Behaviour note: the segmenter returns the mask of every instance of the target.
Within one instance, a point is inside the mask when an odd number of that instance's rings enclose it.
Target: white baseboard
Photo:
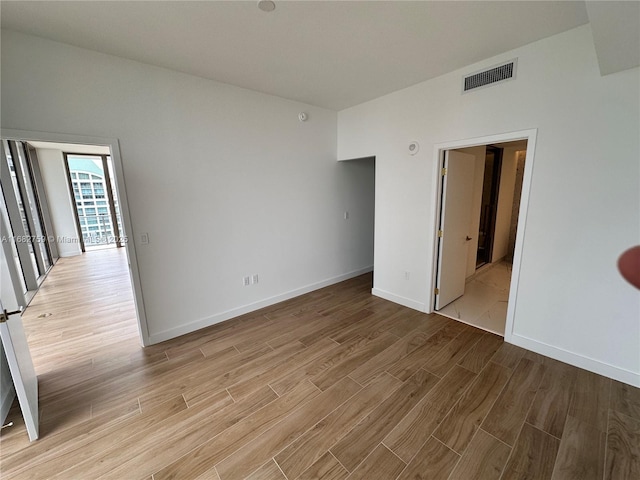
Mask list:
[[[532,351],[589,371],[608,377],[633,386],[640,387],[640,373],[631,371],[612,365],[581,355],[526,337],[515,334],[512,334],[510,339],[513,344]]]
[[[61,258],[65,258],[77,256],[82,255],[82,251],[80,250],[67,251],[65,252],[59,250],[59,257]]]
[[[405,297],[399,296],[394,294],[377,288],[372,288],[372,295],[374,295],[384,299],[407,307],[421,312],[427,312],[427,308],[425,304]]]
[[[244,314],[264,308],[290,299],[358,276],[373,271],[373,265],[359,269],[312,284],[308,285],[246,305],[233,309],[171,329],[149,335],[149,345],[155,344],[208,327]]]
[[[16,396],[15,388],[11,384],[11,386],[5,393],[2,399],[0,406],[0,424],[4,424],[7,415],[9,411]]]

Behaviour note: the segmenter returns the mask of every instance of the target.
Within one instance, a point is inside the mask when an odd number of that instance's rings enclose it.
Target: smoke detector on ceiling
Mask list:
[[[270,0],[259,0],[257,4],[259,9],[265,12],[271,12],[275,10],[276,6],[274,2]]]

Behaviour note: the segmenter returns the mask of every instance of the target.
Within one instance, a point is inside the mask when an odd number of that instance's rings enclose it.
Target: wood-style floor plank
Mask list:
[[[301,351],[306,347],[299,342],[295,342],[278,348],[278,350],[273,350],[265,352],[261,349],[254,355],[251,355],[251,360],[227,371],[227,372],[209,377],[205,380],[202,377],[200,383],[191,383],[181,391],[189,405],[195,404],[209,397],[210,394],[229,387],[250,377],[264,372],[279,362],[283,356],[287,357]]]
[[[246,480],[288,480],[273,460],[269,460],[269,461],[246,478]]]
[[[308,346],[322,338],[327,337],[331,338],[333,336],[343,331],[343,329],[348,328],[354,323],[356,323],[374,314],[374,312],[370,310],[362,309],[337,322],[328,322],[328,325],[324,328],[318,331],[311,333],[299,338],[299,341]]]
[[[242,446],[225,459],[215,466],[221,480],[232,480],[244,477],[256,469],[276,452],[282,450],[292,439],[296,439],[361,389],[362,388],[347,376],[316,397],[297,408],[279,422],[259,436]]]
[[[457,364],[475,373],[479,373],[494,355],[504,342],[502,338],[497,335],[489,333],[484,333],[481,341],[478,341],[471,349],[468,354]]]
[[[330,452],[327,452],[315,462],[296,479],[298,480],[345,480],[349,475],[349,473]]]
[[[314,312],[304,314],[304,316],[296,317],[299,321],[297,326],[289,329],[286,332],[280,331],[278,335],[266,341],[266,343],[274,349],[285,344],[299,339],[305,335],[313,334],[327,326],[328,318],[319,314]],[[325,338],[325,341],[330,341],[335,344],[331,339]]]
[[[632,479],[639,474],[640,390],[503,342],[499,337],[435,314],[424,314],[371,295],[372,275],[366,274],[145,349],[140,347],[125,251],[112,249],[59,260],[23,315],[23,322],[39,379],[41,439],[30,443],[17,401],[11,408],[6,421],[15,424],[0,431],[0,476],[4,480],[169,479],[226,480],[374,479],[495,479],[503,467],[503,478]]]
[[[482,430],[478,430],[451,474],[451,478],[456,479],[467,479],[476,478],[484,480],[499,480],[511,451],[511,448]]]
[[[424,364],[422,368],[440,377],[444,376],[450,371],[453,366],[464,358],[483,335],[482,333],[474,329],[469,329],[462,332],[435,355],[430,356]]]
[[[536,394],[527,417],[527,422],[536,427],[556,437],[561,439],[573,391],[577,369],[560,363],[560,366],[554,366],[548,367]]]
[[[398,480],[445,480],[449,479],[452,471],[460,459],[459,455],[450,449],[433,437],[430,437],[399,477]]]
[[[449,323],[442,329],[438,331],[430,337],[421,345],[407,355],[400,359],[387,369],[389,373],[404,381],[406,380],[418,371],[430,356],[437,354],[441,349],[458,336],[458,334],[467,329],[466,325],[458,323]]]
[[[571,402],[568,411],[568,415],[591,425],[601,431],[606,432],[607,428],[611,386],[612,381],[609,379],[588,371],[582,370],[578,370],[575,381],[574,389]]]
[[[477,375],[459,366],[456,366],[432,388],[425,396],[391,431],[384,441],[389,448],[404,461],[408,463],[427,440],[438,425],[445,417]]]
[[[506,343],[502,343],[490,361],[492,361],[511,369],[515,369],[518,364],[525,354],[526,350],[513,344]]]
[[[517,436],[530,408],[545,371],[542,365],[523,358],[519,363],[508,383],[496,401],[493,407],[482,424],[482,428],[486,431],[507,444],[513,446]]]
[[[138,477],[152,473],[179,459],[188,452],[243,421],[275,401],[275,397],[273,393],[268,387],[264,387],[249,398],[220,407],[211,401],[207,402],[207,408],[203,404],[190,408],[188,413],[194,411],[190,418],[162,425],[154,433],[162,436],[165,440],[164,444],[148,446],[143,450],[134,455],[128,462],[115,465],[105,474],[103,478],[112,478],[116,480],[131,475]],[[198,409],[202,409],[202,415],[194,414]],[[134,452],[136,447],[131,447]]]
[[[511,370],[498,364],[490,363],[478,376],[438,427],[433,435],[454,451],[461,453],[466,449],[477,430],[491,408],[511,375]]]
[[[354,350],[330,367],[312,376],[311,381],[320,389],[325,390],[342,378],[346,376],[360,365],[392,345],[398,340],[395,336],[385,332],[383,335],[373,339],[367,337],[361,338],[361,342],[356,344]]]
[[[396,425],[428,392],[437,382],[437,377],[423,370],[419,371],[388,397],[369,415],[362,421],[330,450],[345,468],[351,472]]]
[[[543,480],[551,478],[559,447],[560,441],[556,438],[526,423],[525,423],[516,441],[511,454],[501,478],[503,480]]]
[[[289,414],[291,410],[307,402],[321,393],[318,389],[309,382],[304,382],[289,393],[278,398],[259,410],[210,439],[199,445],[175,461],[154,473],[154,480],[191,478],[206,472],[211,466],[215,465],[272,427]]]
[[[595,427],[572,416],[568,416],[560,444],[557,458],[553,472],[552,480],[603,480],[604,471],[606,432],[599,430]]]
[[[175,398],[144,413],[126,424],[114,424],[110,430],[103,431],[101,435],[92,436],[90,440],[75,442],[73,447],[56,455],[44,457],[44,462],[37,464],[30,463],[27,472],[20,477],[24,478],[52,478],[56,476],[70,478],[92,474],[84,470],[86,466],[101,463],[96,460],[104,456],[106,452],[117,451],[138,435],[154,431],[163,422],[171,421],[177,415],[186,411],[186,404],[181,396]],[[232,402],[228,395],[215,406],[222,406]],[[125,451],[122,456],[118,456],[118,462],[126,461],[130,452]],[[80,474],[76,472],[84,472]]]
[[[640,421],[613,410],[609,411],[609,423],[607,441],[605,473],[605,480],[632,479],[640,478]]]
[[[337,345],[327,337],[302,350],[292,355],[273,367],[261,373],[256,374],[245,379],[229,387],[228,390],[234,399],[244,398],[263,387],[279,380],[291,372],[308,364],[320,357],[325,355]],[[282,344],[275,348],[280,348],[287,344]]]
[[[14,439],[10,436],[2,436],[0,471],[5,475],[23,471],[27,468],[32,469],[41,468],[37,466],[54,460],[71,451],[84,450],[82,442],[77,442],[78,438],[86,438],[91,439],[105,437],[111,437],[111,432],[120,430],[126,422],[138,425],[142,422],[155,422],[157,412],[146,412],[141,414],[138,404],[135,409],[118,418],[106,420],[100,415],[82,424],[66,430],[59,430],[42,437],[36,443],[29,443],[25,430],[15,432],[24,434],[24,443],[21,435],[17,438],[23,449],[11,449]],[[18,424],[13,428],[24,428],[24,424],[19,407],[14,411],[10,412],[10,416],[19,419],[13,421]],[[183,399],[175,398],[174,409],[180,409],[185,405]],[[50,467],[44,467],[43,471],[50,475]],[[73,464],[78,460],[73,455]],[[172,408],[167,413],[172,414]],[[84,451],[80,455],[87,455]]]
[[[289,374],[276,381],[269,384],[278,395],[282,395],[290,390],[302,382],[309,380],[310,381],[315,377],[321,375],[324,371],[332,368],[336,365],[339,365],[356,352],[358,348],[371,342],[358,336],[342,344],[337,344],[325,354],[306,364],[289,372]],[[311,343],[308,348],[320,339],[315,342]]]
[[[612,381],[611,390],[611,401],[610,408],[629,417],[640,420],[640,389],[631,386],[617,381]]]
[[[276,456],[275,460],[288,478],[296,478],[316,461],[325,452],[335,444],[397,388],[402,383],[390,375],[385,373],[379,376],[339,407],[302,435]]]
[[[406,464],[402,461],[386,447],[380,443],[373,451],[352,473],[348,478],[350,480],[369,480],[374,478],[385,479],[395,479],[401,471],[405,468]]]
[[[368,384],[368,382],[425,343],[433,335],[452,322],[445,317],[432,315],[416,328],[408,333],[393,345],[363,364],[349,375],[361,385]]]

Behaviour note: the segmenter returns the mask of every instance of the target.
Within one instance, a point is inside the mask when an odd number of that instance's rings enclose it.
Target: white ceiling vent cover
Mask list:
[[[476,73],[471,74],[463,77],[463,89],[462,93],[464,93],[491,85],[515,79],[516,68],[517,64],[517,59],[514,59],[507,62]]]

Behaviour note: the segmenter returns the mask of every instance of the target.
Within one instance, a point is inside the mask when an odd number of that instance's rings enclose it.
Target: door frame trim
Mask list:
[[[149,331],[146,316],[134,239],[134,235],[131,220],[122,160],[120,152],[119,142],[117,138],[102,137],[32,131],[8,129],[2,128],[0,132],[0,138],[8,140],[37,141],[60,143],[66,143],[82,145],[96,145],[109,147],[114,170],[116,191],[119,199],[119,205],[122,215],[122,220],[128,240],[125,245],[133,294],[140,340],[143,346],[150,346]]]
[[[524,130],[471,138],[434,144],[434,158],[432,170],[432,177],[431,200],[434,207],[430,212],[429,225],[429,231],[432,232],[433,250],[427,270],[430,274],[427,280],[427,295],[425,299],[426,313],[434,313],[436,277],[438,260],[438,229],[441,204],[441,192],[440,171],[445,151],[455,149],[472,147],[490,144],[522,140],[527,140],[527,147],[517,230],[516,237],[506,323],[504,338],[506,342],[512,343],[522,255],[526,231],[526,224],[537,137],[537,129]]]

